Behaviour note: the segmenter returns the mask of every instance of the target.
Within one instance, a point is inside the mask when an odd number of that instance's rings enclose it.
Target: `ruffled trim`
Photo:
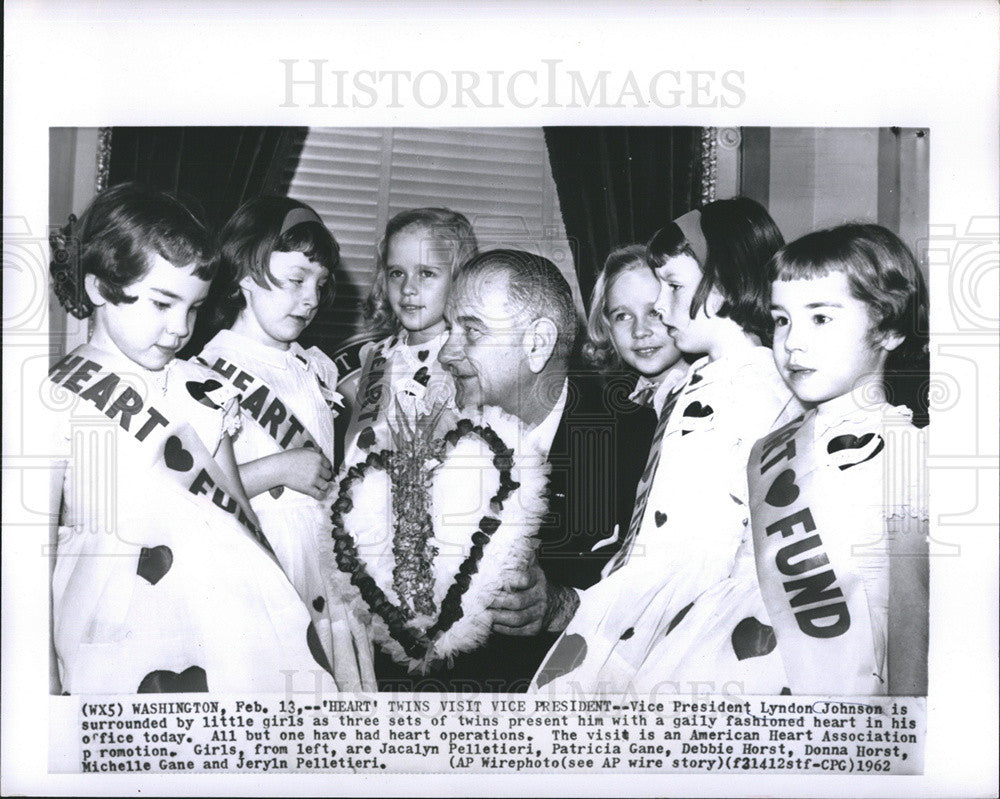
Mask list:
[[[508,577],[527,568],[537,544],[535,534],[548,506],[545,496],[549,466],[537,453],[513,454],[509,477],[514,487],[503,492],[495,453],[482,438],[451,433],[457,440],[434,470],[429,486],[438,553],[434,561],[434,602],[440,613],[438,620],[421,615],[405,623],[412,631],[434,631],[458,597],[459,615],[431,638],[431,647],[419,657],[410,656],[381,613],[374,613],[347,573],[338,570],[330,580],[339,596],[348,596],[354,614],[370,619],[374,640],[397,662],[420,674],[441,662],[449,663],[457,654],[481,647],[490,636],[493,618],[488,608],[499,591],[507,584]],[[343,512],[343,528],[356,544],[358,561],[387,600],[398,607],[400,601],[393,587],[393,521],[390,479],[383,469],[368,469],[360,464],[344,470],[346,475],[362,473],[350,494],[350,509]],[[526,433],[518,420],[492,407],[457,428],[470,430],[475,426],[492,429],[504,446],[521,441]],[[496,494],[506,496],[499,508],[489,499]],[[494,529],[482,544],[484,526]],[[335,505],[346,507],[342,494]],[[464,591],[455,588],[467,581]],[[470,496],[476,501],[470,510]]]
[[[309,369],[317,378],[319,389],[324,400],[332,411],[337,405],[341,410],[344,406],[344,398],[336,389],[340,376],[335,363],[321,350],[314,345],[307,350],[302,350],[301,354],[306,360]]]

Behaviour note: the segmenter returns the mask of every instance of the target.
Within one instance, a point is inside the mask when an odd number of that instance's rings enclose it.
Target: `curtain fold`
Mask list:
[[[700,127],[546,127],[544,132],[567,235],[574,252],[579,283],[585,302],[589,302],[595,279],[610,251],[626,244],[646,242],[663,224],[697,206],[700,195]]]
[[[112,129],[109,175],[109,185],[135,180],[159,189],[175,193],[199,207],[209,225],[219,228],[242,202],[260,193],[286,194],[308,128],[248,127],[117,127]]]

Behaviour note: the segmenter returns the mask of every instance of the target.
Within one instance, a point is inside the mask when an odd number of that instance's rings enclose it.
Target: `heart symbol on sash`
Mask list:
[[[428,358],[429,354],[429,350],[422,350],[417,353],[417,357],[419,361],[424,362]]]
[[[423,366],[414,374],[413,379],[426,388],[430,379],[429,371],[427,367]]]
[[[193,455],[184,448],[180,439],[175,435],[171,435],[167,440],[164,449],[164,459],[167,466],[173,470],[181,472],[189,471],[194,465]]]
[[[828,442],[827,450],[830,455],[842,453],[836,460],[841,471],[872,459],[882,451],[884,447],[883,437],[871,432],[858,437],[851,434],[838,435]]]
[[[219,381],[212,379],[208,379],[203,382],[189,381],[185,384],[190,395],[200,403],[213,410],[217,410],[222,407],[210,399],[205,395],[222,387],[222,385]]]
[[[703,375],[696,373],[690,378],[689,385],[695,385],[703,380]]]
[[[359,436],[357,443],[359,447],[366,450],[372,447],[376,440],[373,428],[369,426],[364,429]]]
[[[583,663],[587,653],[587,646],[586,641],[581,635],[573,633],[562,637],[550,655],[537,676],[536,683],[539,688],[559,677],[568,673]]]
[[[207,675],[203,668],[196,666],[192,666],[180,673],[169,670],[157,670],[149,673],[143,678],[138,687],[137,693],[173,693],[208,692]]]
[[[732,646],[738,660],[767,655],[776,648],[776,638],[772,627],[762,624],[756,617],[747,617],[738,623],[734,629],[731,638]]]
[[[156,585],[171,568],[173,560],[172,550],[167,545],[159,545],[152,548],[142,547],[139,555],[137,567],[137,574],[152,585]]]
[[[799,488],[795,483],[795,472],[791,469],[786,469],[776,478],[768,490],[765,499],[767,503],[775,507],[787,507],[799,497]]]
[[[667,516],[662,512],[656,509],[654,516],[655,523],[657,527],[661,527],[667,520]]]

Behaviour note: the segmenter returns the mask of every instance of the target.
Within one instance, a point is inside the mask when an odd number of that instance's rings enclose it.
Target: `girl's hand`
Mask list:
[[[330,488],[333,477],[333,468],[328,458],[316,449],[302,447],[282,452],[281,475],[281,484],[294,490],[320,500],[325,498]]]

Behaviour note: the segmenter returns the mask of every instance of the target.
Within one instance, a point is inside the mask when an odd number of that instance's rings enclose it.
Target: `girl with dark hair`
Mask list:
[[[663,404],[646,467],[639,484],[629,530],[619,554],[605,568],[604,579],[584,593],[579,610],[536,677],[536,688],[630,691],[647,654],[662,634],[661,619],[673,619],[708,587],[730,574],[738,547],[748,528],[746,464],[752,442],[767,432],[792,399],[775,368],[769,350],[760,343],[767,338],[766,263],[783,241],[768,213],[753,200],[738,198],[713,202],[668,224],[652,238],[647,251],[661,283],[657,309],[679,351],[696,360]],[[586,658],[574,658],[572,648],[578,637],[586,642]]]
[[[210,370],[174,357],[190,336],[196,312],[207,295],[214,267],[214,244],[200,221],[176,198],[132,184],[120,184],[98,195],[78,221],[54,235],[52,271],[57,297],[74,316],[94,318],[91,340],[54,364],[48,376],[54,395],[69,398],[52,422],[61,453],[52,475],[59,523],[52,587],[53,638],[62,690],[74,694],[214,691],[220,693],[279,692],[287,689],[285,673],[313,673],[327,662],[310,644],[313,634],[307,610],[278,565],[245,494],[234,460],[231,438],[241,423],[236,392],[213,380]]]
[[[317,644],[333,667],[338,686],[345,691],[374,687],[370,640],[365,625],[350,612],[325,577],[333,563],[329,525],[330,488],[333,480],[334,422],[340,402],[337,366],[318,348],[303,349],[296,340],[334,295],[334,271],[339,264],[339,247],[320,217],[308,205],[286,197],[260,197],[249,201],[237,210],[221,232],[221,320],[228,323],[204,348],[198,359],[241,396],[245,424],[235,440],[235,453],[244,485],[277,557],[311,615]]]
[[[852,224],[806,235],[777,253],[770,265],[770,312],[774,327],[773,357],[780,373],[807,411],[756,443],[748,462],[752,532],[741,546],[732,575],[701,595],[684,619],[668,619],[636,680],[639,686],[709,680],[718,686],[739,685],[742,693],[837,695],[925,695],[928,609],[927,512],[922,463],[923,433],[912,425],[910,409],[890,405],[886,385],[891,363],[902,367],[926,387],[927,305],[923,278],[911,254],[893,233],[876,225]]]
[[[390,220],[378,249],[373,285],[365,307],[368,330],[381,339],[362,348],[360,355],[362,365],[350,425],[346,433],[344,463],[350,465],[365,457],[377,440],[386,440],[387,427],[400,406],[410,414],[418,403],[427,409],[436,404],[454,406],[454,382],[436,358],[448,335],[444,312],[453,279],[459,268],[478,252],[477,239],[465,215],[445,208],[418,208],[400,212]]]

